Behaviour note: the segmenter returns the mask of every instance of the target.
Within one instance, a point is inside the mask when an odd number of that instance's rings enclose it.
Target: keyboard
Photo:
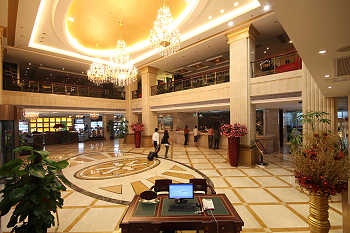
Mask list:
[[[182,211],[191,212],[196,210],[196,204],[194,203],[190,203],[192,204],[177,204],[169,205],[169,209],[167,210],[172,211]]]

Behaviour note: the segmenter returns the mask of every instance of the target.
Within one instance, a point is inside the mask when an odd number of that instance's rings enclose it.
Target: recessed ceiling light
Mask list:
[[[267,6],[266,4],[263,8],[264,11],[269,11],[271,7],[271,6],[267,4]]]
[[[325,78],[329,78],[331,76],[329,74],[325,74],[324,76]]]
[[[224,13],[224,9],[222,9],[221,8],[220,13]]]
[[[230,27],[231,27],[235,24],[234,23],[233,21],[229,21],[227,25]]]
[[[239,2],[235,2],[234,5],[234,7],[237,7],[239,4]]]
[[[327,52],[327,50],[319,50],[318,53],[321,54],[326,54]]]
[[[328,86],[329,89],[333,88],[331,87],[333,86]]]
[[[269,50],[271,48],[268,47],[265,49]]]
[[[266,51],[264,51],[264,54],[266,54]]]
[[[291,44],[294,42],[291,40],[290,39],[288,43]]]
[[[211,20],[212,18],[212,16],[208,16],[208,19]]]

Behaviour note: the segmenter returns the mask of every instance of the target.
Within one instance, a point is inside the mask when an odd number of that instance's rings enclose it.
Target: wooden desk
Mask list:
[[[209,211],[201,213],[178,211],[168,211],[169,204],[174,200],[168,199],[167,195],[161,196],[163,195],[158,196],[159,200],[159,204],[147,204],[140,201],[139,195],[135,196],[130,204],[128,209],[124,215],[119,226],[122,230],[122,233],[136,233],[140,232],[145,233],[158,233],[165,230],[204,230],[205,233],[238,233],[241,231],[244,224],[242,220],[228,199],[225,194],[213,194],[209,195],[196,195],[193,201],[201,204],[201,198],[211,198],[214,203],[215,209],[213,212],[215,220]]]

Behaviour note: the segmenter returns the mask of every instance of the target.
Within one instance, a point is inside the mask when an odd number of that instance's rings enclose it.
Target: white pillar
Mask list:
[[[151,86],[156,85],[156,83],[157,69],[152,67],[145,67],[140,71],[141,73],[142,89],[142,122],[144,125],[144,130],[142,138],[142,142],[143,146],[152,146],[151,136],[154,132],[154,128],[157,127],[157,115],[151,111],[151,105],[150,101],[151,97]]]
[[[230,123],[233,124],[238,122],[247,126],[248,130],[248,135],[241,138],[241,147],[245,148],[241,150],[240,164],[251,165],[255,164],[255,156],[251,146],[255,139],[255,129],[256,125],[255,120],[255,106],[251,104],[250,97],[250,89],[249,82],[251,75],[250,61],[254,60],[255,52],[255,37],[256,31],[251,25],[245,25],[231,32],[227,35],[229,47],[230,59]]]
[[[303,113],[312,112],[326,112],[330,114],[326,117],[331,120],[331,125],[327,126],[327,130],[330,130],[335,133],[337,121],[337,114],[336,103],[335,98],[329,97],[325,97],[322,93],[317,84],[314,80],[310,72],[307,68],[305,64],[303,64],[303,74],[302,97],[302,109]],[[303,127],[303,131],[306,133],[311,132],[311,127],[306,123]],[[321,126],[326,127],[324,124]]]

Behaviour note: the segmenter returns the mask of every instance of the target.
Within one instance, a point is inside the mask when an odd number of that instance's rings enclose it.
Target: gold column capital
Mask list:
[[[140,68],[140,71],[139,69],[141,76],[142,76],[149,73],[153,74],[157,74],[158,70],[157,68],[149,66],[144,67]]]
[[[255,39],[256,37],[259,33],[251,23],[247,23],[235,28],[226,35],[228,39],[228,42],[226,43],[230,44],[236,41],[240,40],[244,38],[250,38]]]

